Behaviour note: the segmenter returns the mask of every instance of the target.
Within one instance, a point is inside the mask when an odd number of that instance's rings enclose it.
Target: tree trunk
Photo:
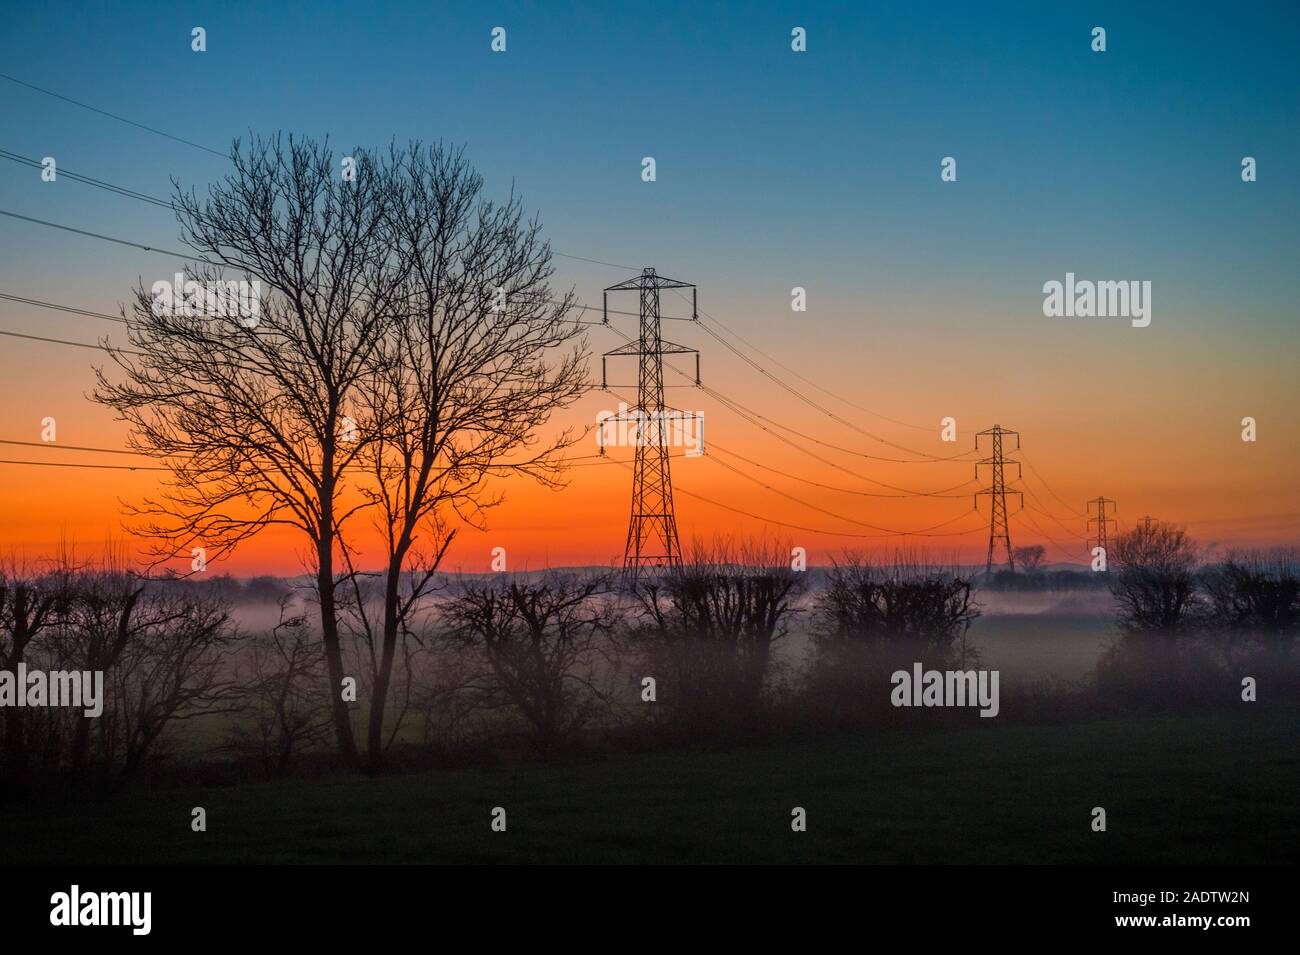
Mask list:
[[[26,770],[27,757],[24,728],[27,710],[13,706],[5,715],[5,735],[3,751],[0,755],[0,774],[16,783],[21,782]],[[14,605],[12,639],[12,649],[6,668],[12,670],[16,681],[18,668],[24,657],[25,648],[32,637],[24,594],[21,586],[15,596]],[[17,693],[25,694],[26,686],[17,686]]]
[[[332,543],[333,535],[328,529],[332,524],[332,508],[326,506],[323,510],[322,532],[318,541],[318,570],[317,585],[320,608],[323,643],[328,671],[331,714],[340,754],[349,769],[360,768],[360,760],[346,703],[342,698],[342,684],[344,672],[334,587]]]
[[[400,576],[402,559],[400,555],[393,558],[387,573],[384,604],[383,640],[378,671],[374,676],[373,692],[370,702],[370,714],[368,728],[368,767],[370,771],[377,771],[383,763],[383,731],[386,703],[394,663],[398,624],[398,605]]]

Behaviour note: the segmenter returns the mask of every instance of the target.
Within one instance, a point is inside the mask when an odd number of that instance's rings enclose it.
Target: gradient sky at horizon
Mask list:
[[[861,428],[937,456],[970,449],[974,433],[996,422],[1021,432],[1031,510],[1012,519],[1015,543],[1046,543],[1049,560],[1084,560],[1082,502],[1099,494],[1118,500],[1121,527],[1146,514],[1186,523],[1196,537],[1224,548],[1294,542],[1300,529],[1300,402],[1296,388],[1300,119],[1300,10],[1295,5],[1121,4],[888,4],[755,4],[740,10],[696,4],[315,4],[284,11],[264,2],[91,7],[57,3],[8,9],[0,36],[3,73],[222,151],[233,137],[295,131],[347,148],[414,139],[463,142],[493,195],[519,190],[559,252],[637,266],[698,283],[702,309],[793,369],[853,403],[831,399],[755,354],[758,363]],[[815,563],[845,549],[895,545],[860,526],[920,529],[970,512],[971,498],[869,498],[803,483],[720,454],[673,462],[683,538],[757,534],[806,547]],[[0,148],[153,195],[168,196],[172,179],[201,189],[224,171],[222,159],[0,79]],[[449,565],[485,570],[491,546],[506,546],[513,567],[608,562],[622,556],[631,474],[613,463],[576,469],[560,493],[512,481],[486,532],[465,531]],[[180,264],[170,258],[0,218],[0,292],[114,313],[136,283],[169,276]],[[47,555],[65,535],[90,548],[120,531],[119,503],[153,491],[157,474],[0,465],[0,550]],[[87,399],[98,354],[78,349],[0,337],[0,438],[38,441],[42,417],[57,417],[60,444],[121,447],[126,431]],[[179,247],[169,212],[0,159],[0,208],[169,249]],[[891,451],[791,397],[692,325],[670,321],[664,334],[702,350],[705,382],[767,417],[834,444],[888,457]],[[696,390],[674,389],[670,402],[705,414],[709,444],[824,485],[883,491],[772,438]],[[1121,319],[1046,319],[1041,286],[1069,271],[1082,278],[1151,280],[1154,320],[1142,330]],[[931,490],[970,478],[970,463],[886,464],[801,442],[819,457],[883,483]],[[0,300],[0,329],[88,342],[117,331],[104,323]],[[269,533],[228,562],[230,573],[297,572],[303,542]],[[630,272],[560,257],[556,282],[590,303]],[[987,523],[971,513],[950,525],[965,535],[908,540],[966,560],[983,559]],[[0,458],[121,464],[106,455],[0,445]],[[596,392],[548,425],[587,424],[616,400]],[[939,442],[940,418],[958,419],[958,446]],[[939,182],[941,157],[957,157],[958,182]],[[790,29],[808,29],[808,53],[790,52]],[[790,312],[791,287],[808,289],[809,311]],[[508,53],[491,53],[489,30],[507,28]],[[190,52],[190,29],[205,26],[209,52]],[[1259,182],[1241,182],[1240,160],[1257,157]],[[1245,415],[1259,420],[1258,443],[1239,440]],[[1090,30],[1107,28],[1108,52],[1091,52]],[[644,155],[656,157],[658,182],[640,181]],[[593,328],[596,354],[623,340]],[[630,384],[634,368],[626,361],[610,380]],[[695,495],[768,519],[745,518]]]

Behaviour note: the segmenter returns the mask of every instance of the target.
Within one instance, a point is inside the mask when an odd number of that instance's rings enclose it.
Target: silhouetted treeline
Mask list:
[[[784,548],[697,546],[683,566],[628,579],[609,572],[481,575],[459,581],[404,627],[389,689],[394,709],[380,743],[398,767],[530,757],[550,759],[588,747],[643,747],[809,727],[968,719],[974,710],[912,711],[891,706],[890,675],[899,669],[974,669],[982,663],[966,639],[980,612],[978,590],[969,573],[915,554],[848,555],[815,579],[791,568]],[[310,606],[285,581],[142,579],[110,561],[99,567],[65,561],[40,571],[11,564],[0,570],[0,670],[102,671],[103,713],[92,717],[72,707],[0,707],[0,780],[7,795],[116,787],[169,768],[220,767],[235,778],[338,770],[331,710],[339,700],[359,730],[364,732],[374,645],[360,626],[348,629],[342,683],[332,680]],[[1300,623],[1300,562],[1293,551],[1241,553],[1209,563],[1181,529],[1153,523],[1117,537],[1108,582],[1116,597],[1120,637],[1098,663],[1096,678],[1051,701],[1029,694],[1001,711],[1013,719],[1074,706],[1098,709],[1236,703],[1245,680],[1266,679],[1271,699],[1300,687],[1294,650]],[[231,618],[233,604],[273,600],[280,611],[274,622],[243,633]],[[363,580],[351,598],[361,603],[383,599]],[[797,629],[801,658],[795,665],[781,649]]]
[[[991,591],[1006,592],[1065,592],[1106,590],[1111,582],[1106,574],[1100,573],[1063,570],[1053,571],[1038,570],[1022,571],[999,570],[982,580],[980,586]]]
[[[227,575],[198,576],[166,576],[157,579],[159,584],[164,583],[174,591],[206,595],[227,601],[232,604],[245,603],[274,605],[301,590],[301,586],[283,578],[265,575],[248,578],[238,578]]]

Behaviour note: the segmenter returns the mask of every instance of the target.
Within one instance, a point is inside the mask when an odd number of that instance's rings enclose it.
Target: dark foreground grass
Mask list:
[[[689,862],[1052,863],[1279,863],[1300,861],[1300,709],[1244,709],[1214,716],[1142,718],[1049,726],[1010,726],[987,720],[952,729],[893,729],[721,747],[475,770],[430,772],[374,779],[349,777],[119,795],[105,800],[45,808],[7,807],[0,821],[0,860],[8,863]],[[488,825],[494,805],[507,809],[508,832],[494,834]],[[207,808],[208,832],[191,832],[190,811],[195,805]],[[807,809],[807,832],[790,831],[793,806]],[[1107,811],[1108,832],[1090,831],[1092,807]]]

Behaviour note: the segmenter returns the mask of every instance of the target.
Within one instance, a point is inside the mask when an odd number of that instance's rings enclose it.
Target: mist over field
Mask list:
[[[1115,623],[1116,603],[1106,590],[1036,591],[998,591],[983,589],[975,597],[982,614],[973,621],[967,638],[968,648],[979,653],[980,664],[1027,677],[1050,677],[1073,680],[1089,676],[1107,645],[1121,634]],[[280,608],[265,595],[259,599],[239,597],[231,605],[232,618],[241,629],[249,633],[270,629],[280,619]],[[812,651],[812,600],[803,600],[802,615],[794,619],[789,633],[779,640],[781,658],[790,665],[800,665]],[[291,579],[277,582],[286,594],[298,593],[290,607],[292,613],[309,613],[309,600]],[[455,578],[449,575],[449,587],[455,587]]]

